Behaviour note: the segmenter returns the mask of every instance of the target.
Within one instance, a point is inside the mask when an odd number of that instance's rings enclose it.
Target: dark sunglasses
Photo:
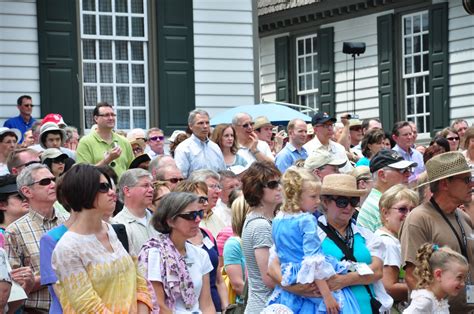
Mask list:
[[[177,216],[189,221],[195,221],[197,217],[201,218],[201,220],[204,216],[204,211],[202,208],[201,210],[193,211],[176,215]]]
[[[184,178],[169,178],[171,179],[166,179],[166,181],[170,182],[174,184],[175,184],[184,180]]]
[[[356,207],[359,205],[360,201],[360,197],[350,197],[340,196],[338,197],[331,197],[331,199],[335,201],[336,206],[339,208],[346,208],[350,203],[352,207]]]
[[[405,215],[409,213],[412,209],[404,206],[403,207],[395,208],[397,207],[393,207],[391,208],[399,211],[399,213],[400,213]]]
[[[111,188],[112,190],[112,186],[109,183],[105,182],[101,182],[99,185],[99,187],[98,192],[103,193],[108,193]]]
[[[459,141],[459,137],[447,137],[446,139],[449,141]]]
[[[198,202],[199,204],[203,204],[208,203],[208,197],[204,196],[199,196]]]
[[[242,127],[246,129],[252,127],[253,127],[254,123],[253,122],[251,123],[246,123],[242,125],[239,125]]]
[[[275,189],[279,187],[281,183],[280,180],[272,180],[274,181],[270,181],[263,185],[265,187],[271,189]]]
[[[21,164],[16,167],[17,169],[22,167],[26,167],[33,164],[37,164],[41,163],[40,161],[36,160],[32,161],[30,161],[26,163],[22,164]]]
[[[389,167],[386,169],[396,171],[403,175],[409,173],[410,175],[413,171],[413,168],[411,167],[406,168],[402,169],[398,169]]]
[[[40,180],[34,182],[28,185],[29,186],[36,184],[38,184],[42,186],[47,186],[49,185],[57,179],[54,177],[50,178],[44,178]]]
[[[158,141],[156,140],[163,141],[164,141],[164,136],[154,136],[149,138],[148,139],[148,140],[153,141]]]
[[[60,163],[64,164],[65,163],[65,159],[67,158],[62,157],[59,157],[52,159],[52,162],[55,163]]]
[[[33,104],[25,104],[22,106],[27,107],[33,107]]]

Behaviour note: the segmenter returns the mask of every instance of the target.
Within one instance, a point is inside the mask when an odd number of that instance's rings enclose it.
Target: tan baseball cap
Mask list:
[[[327,151],[323,150],[317,150],[315,153],[306,159],[304,164],[304,168],[312,170],[315,169],[322,167],[326,165],[331,165],[339,167],[339,168],[344,166],[345,165],[347,161],[343,159],[334,158],[332,154]]]

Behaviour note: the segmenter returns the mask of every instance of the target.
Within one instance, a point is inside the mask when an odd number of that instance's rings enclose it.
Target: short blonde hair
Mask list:
[[[307,169],[293,166],[288,168],[282,177],[283,191],[285,198],[285,200],[281,209],[282,211],[287,212],[297,212],[301,211],[300,203],[301,201],[301,195],[304,189],[304,188],[317,189],[321,189],[321,183],[318,178],[311,174],[311,172]]]
[[[231,223],[233,233],[241,238],[243,227],[243,225],[250,208],[243,195],[242,195],[238,197],[232,202],[231,209]]]
[[[417,193],[409,188],[402,184],[398,184],[393,186],[384,192],[381,197],[379,203],[379,208],[381,212],[383,208],[384,209],[388,209],[398,202],[404,200],[408,201],[415,206],[419,206],[419,197]]]

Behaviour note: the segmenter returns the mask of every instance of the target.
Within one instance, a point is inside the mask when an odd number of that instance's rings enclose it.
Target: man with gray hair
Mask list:
[[[222,191],[222,187],[220,184],[220,175],[216,172],[212,170],[208,169],[200,169],[200,170],[193,172],[189,178],[189,181],[196,182],[202,182],[206,183],[208,189],[207,192],[207,202],[204,206],[204,216],[200,223],[200,227],[208,228],[216,238],[217,235],[225,226],[224,222],[214,213],[214,209],[220,196]]]
[[[8,226],[6,230],[6,241],[5,248],[8,254],[10,264],[13,269],[11,273],[13,279],[23,287],[28,296],[25,306],[25,313],[33,312],[36,313],[49,311],[51,300],[47,287],[41,286],[39,273],[40,261],[40,251],[39,245],[42,235],[46,232],[64,223],[68,216],[57,211],[53,206],[56,200],[55,177],[45,165],[35,163],[24,168],[17,178],[17,186],[20,194],[27,199],[30,207],[28,213]]]
[[[143,244],[149,239],[157,234],[157,232],[150,223],[152,214],[147,208],[152,204],[154,188],[151,175],[148,171],[141,169],[130,169],[123,173],[118,183],[119,198],[124,204],[123,209],[112,219],[113,223],[117,223],[125,225],[129,242],[130,255],[137,256]]]
[[[208,113],[203,110],[197,109],[189,112],[188,125],[193,134],[177,146],[174,154],[176,163],[184,176],[188,177],[193,171],[201,169],[209,169],[217,171],[226,169],[224,158],[221,150],[217,144],[209,140],[210,128]]]

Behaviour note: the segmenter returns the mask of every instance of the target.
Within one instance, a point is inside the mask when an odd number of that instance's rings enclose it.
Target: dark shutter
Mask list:
[[[334,63],[334,31],[333,27],[319,29],[317,33],[318,70],[319,74],[318,78],[319,83],[318,88],[319,88],[318,99],[318,108],[320,112],[326,112],[331,116],[335,116],[335,86]]]
[[[429,110],[430,114],[429,117],[430,121],[429,128],[433,134],[449,125],[450,119],[449,105],[448,68],[448,3],[441,3],[432,6],[429,11],[429,92]]]
[[[289,39],[288,35],[283,37],[279,37],[275,39],[275,66],[276,88],[276,101],[290,102],[289,79]]]
[[[76,1],[70,0],[37,0],[37,9],[40,83],[41,111],[41,115],[43,116],[49,113],[60,113],[66,122],[77,127],[81,127],[80,122],[79,86],[78,77],[78,31],[76,23]]]
[[[379,112],[382,124],[386,129],[390,129],[395,121],[395,112],[396,108],[395,101],[395,75],[394,60],[395,56],[394,49],[394,37],[393,14],[389,14],[377,17],[377,35],[378,57],[379,102]]]
[[[193,25],[193,12],[192,1],[186,0],[157,0],[157,7],[158,60],[159,100],[159,126],[167,135],[176,129],[183,129],[187,127],[187,119],[189,111],[195,109],[194,60]]]

